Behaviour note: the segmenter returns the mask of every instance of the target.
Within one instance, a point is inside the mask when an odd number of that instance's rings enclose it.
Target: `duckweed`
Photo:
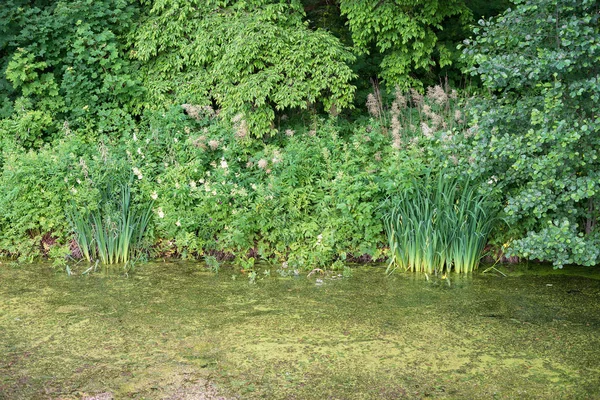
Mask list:
[[[401,273],[386,278],[383,267],[354,268],[352,279],[324,277],[319,286],[312,277],[266,277],[251,286],[246,279],[232,279],[227,270],[212,275],[203,265],[188,263],[148,263],[127,276],[111,271],[71,277],[43,266],[0,267],[0,399],[163,399],[258,398],[281,399],[517,398],[527,399],[590,398],[600,392],[600,272],[588,268],[585,274],[538,274],[536,269],[507,271],[507,277],[479,273],[463,277],[451,275],[443,279]]]

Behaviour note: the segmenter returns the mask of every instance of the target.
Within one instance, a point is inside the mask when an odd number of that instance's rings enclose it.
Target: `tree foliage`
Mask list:
[[[204,105],[217,105],[224,118],[231,118],[240,113],[256,137],[271,132],[276,110],[291,108],[306,108],[320,101],[327,110],[334,112],[351,104],[355,88],[349,83],[354,74],[348,65],[355,57],[334,37],[321,29],[311,30],[303,20],[304,13],[301,3],[297,1],[254,0],[250,1],[191,1],[183,3],[171,0],[156,0],[135,33],[133,57],[144,63],[143,74],[146,78],[144,84],[148,91],[146,106],[151,107],[185,103]]]
[[[470,63],[469,72],[480,77],[485,87],[493,93],[491,97],[477,103],[472,112],[479,126],[482,141],[476,153],[476,169],[497,180],[499,189],[507,195],[505,211],[507,220],[513,227],[512,251],[521,257],[553,261],[556,266],[571,263],[592,265],[598,262],[600,254],[598,223],[600,203],[600,121],[598,117],[600,110],[600,55],[599,8],[593,0],[519,0],[515,9],[507,11],[500,18],[480,22],[476,39],[467,43],[465,58]]]
[[[451,64],[451,50],[444,44],[438,42],[437,31],[441,30],[443,22],[452,16],[458,16],[460,24],[468,24],[470,17],[470,11],[462,0],[340,0],[341,13],[347,16],[355,47],[362,52],[369,52],[372,46],[384,55],[381,65],[381,75],[389,84],[398,85],[404,89],[414,86],[422,86],[421,82],[414,77],[414,72],[426,70],[435,65],[443,66]]]
[[[0,43],[2,62],[0,66],[6,81],[0,85],[3,117],[12,117],[0,123],[0,136],[11,136],[27,147],[38,146],[66,123],[70,128],[85,127],[106,133],[122,131],[124,120],[130,120],[129,111],[140,91],[131,63],[124,55],[124,34],[130,28],[138,10],[133,2],[126,0],[108,0],[42,1],[8,0],[0,10],[1,29],[6,39]]]

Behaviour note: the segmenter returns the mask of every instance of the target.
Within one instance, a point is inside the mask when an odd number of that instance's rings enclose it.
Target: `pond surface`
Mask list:
[[[214,398],[323,399],[482,398],[528,399],[600,398],[600,269],[573,269],[570,275],[554,273],[549,267],[524,273],[517,271],[507,277],[479,273],[463,278],[444,279],[399,273],[387,278],[382,268],[356,267],[351,278],[313,277],[265,277],[252,286],[244,276],[224,269],[216,276],[197,263],[153,263],[139,266],[133,274],[103,273],[72,277],[41,265],[13,266],[0,263],[0,399],[210,399]]]

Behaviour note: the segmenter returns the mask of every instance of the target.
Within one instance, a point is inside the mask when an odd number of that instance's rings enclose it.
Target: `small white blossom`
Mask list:
[[[220,163],[221,168],[226,169],[228,168],[228,164],[223,158]]]
[[[160,217],[161,219],[164,218],[165,215],[161,207],[160,209],[159,207],[158,212],[159,219]]]
[[[154,200],[156,200],[158,197],[158,195],[156,191],[155,191],[151,194],[151,198]]]
[[[136,175],[139,180],[140,180],[144,177],[143,176],[141,172],[137,167],[133,167],[133,174]]]
[[[181,224],[180,220],[177,220],[175,224],[176,226],[180,227],[181,225]]]

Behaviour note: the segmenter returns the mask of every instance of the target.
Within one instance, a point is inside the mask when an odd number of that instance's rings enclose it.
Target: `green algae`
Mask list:
[[[363,267],[355,269],[352,279],[332,279],[324,276],[322,285],[307,277],[261,279],[255,286],[240,278],[233,280],[227,270],[215,276],[200,265],[185,263],[149,263],[127,276],[115,269],[84,276],[67,276],[44,266],[0,267],[0,399],[76,399],[104,393],[118,399],[193,398],[184,396],[207,388],[204,393],[219,393],[230,398],[311,399],[452,398],[590,398],[600,391],[600,283],[598,271],[572,274],[537,274],[535,269],[513,272],[506,278],[482,273],[444,279],[412,274],[384,275],[382,268]]]

